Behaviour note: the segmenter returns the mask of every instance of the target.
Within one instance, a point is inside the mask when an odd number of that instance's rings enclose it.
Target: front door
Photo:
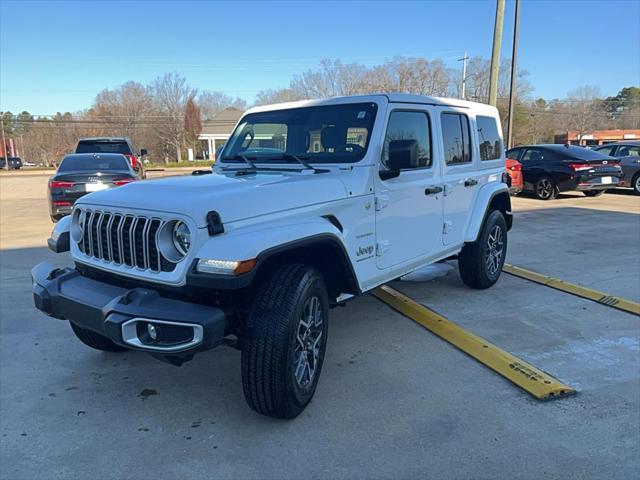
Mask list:
[[[433,152],[430,113],[428,109],[403,108],[399,104],[390,112],[381,161],[381,169],[385,171],[388,158],[388,145],[391,140],[417,140],[419,163],[417,167],[402,170],[397,177],[385,180],[376,177],[376,244],[377,264],[380,269],[388,268],[433,254],[439,249],[442,223],[442,181],[440,171]]]
[[[471,125],[469,117],[465,113],[454,111],[441,111],[440,116],[442,134],[443,160],[445,194],[444,198],[442,239],[443,245],[455,245],[463,242],[467,225],[478,189],[479,175],[473,153],[471,138]]]

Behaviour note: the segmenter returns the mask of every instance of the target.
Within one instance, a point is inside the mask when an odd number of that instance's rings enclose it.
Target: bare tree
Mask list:
[[[85,117],[96,122],[104,122],[100,134],[129,137],[133,140],[134,144],[155,151],[155,145],[157,141],[153,133],[153,123],[158,120],[160,114],[155,109],[152,92],[150,87],[131,81],[112,89],[105,89],[98,94],[91,109],[87,113]]]
[[[603,108],[602,109],[601,95],[599,87],[585,85],[569,92],[565,108],[564,109],[568,114],[567,122],[571,130],[575,130],[577,134],[578,143],[585,134],[595,129],[602,118]]]
[[[239,97],[233,97],[218,91],[204,91],[199,94],[196,100],[200,110],[202,120],[209,120],[221,111],[227,108],[232,107],[242,111],[247,110],[247,102]]]
[[[289,88],[284,88],[280,89],[269,89],[260,91],[256,96],[255,105],[263,105],[287,102],[301,100],[307,98],[303,94],[296,92]]]
[[[173,148],[176,161],[181,161],[185,138],[184,125],[184,117],[187,101],[197,95],[197,90],[190,87],[185,78],[174,72],[155,79],[151,87],[155,108],[161,116],[158,122],[154,123],[156,135],[163,145],[162,149],[164,154],[165,162],[169,163],[169,152]]]

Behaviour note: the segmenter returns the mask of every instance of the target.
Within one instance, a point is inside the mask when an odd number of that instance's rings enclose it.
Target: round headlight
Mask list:
[[[84,231],[85,216],[83,212],[79,209],[75,209],[72,215],[71,228],[70,226],[71,238],[78,244],[82,239]]]
[[[173,230],[173,241],[174,245],[178,251],[182,256],[186,256],[190,246],[191,240],[191,236],[190,231],[187,225],[183,221],[179,221],[175,223]]]

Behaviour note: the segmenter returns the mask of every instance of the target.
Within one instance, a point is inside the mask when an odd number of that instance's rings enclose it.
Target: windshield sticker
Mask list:
[[[360,111],[357,116],[358,119],[362,119],[365,118],[366,114],[366,112],[364,111]]]

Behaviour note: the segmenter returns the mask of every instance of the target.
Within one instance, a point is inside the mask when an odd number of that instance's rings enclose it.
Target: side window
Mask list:
[[[476,119],[478,134],[480,142],[479,148],[481,160],[493,160],[501,158],[502,150],[502,141],[499,134],[496,119],[492,117],[481,116],[477,116]]]
[[[388,152],[389,142],[393,140],[416,140],[418,144],[418,155],[419,159],[418,168],[430,167],[432,163],[431,137],[429,117],[425,112],[405,111],[393,111],[390,116],[383,148],[382,162],[384,166],[387,166],[388,160]]]
[[[618,149],[616,156],[619,157],[623,157],[632,156],[636,157],[640,156],[640,146],[619,146]]]
[[[522,153],[522,149],[518,148],[514,149],[512,149],[506,152],[506,157],[513,160],[520,161],[520,157]]]
[[[471,162],[471,150],[469,121],[466,115],[451,113],[442,113],[441,118],[445,162],[448,165],[462,164]]]
[[[539,150],[535,149],[527,149],[519,162],[524,163],[534,163],[544,161],[548,156],[548,155]]]
[[[613,155],[613,150],[615,149],[615,145],[605,147],[596,149],[596,151],[605,155]]]

